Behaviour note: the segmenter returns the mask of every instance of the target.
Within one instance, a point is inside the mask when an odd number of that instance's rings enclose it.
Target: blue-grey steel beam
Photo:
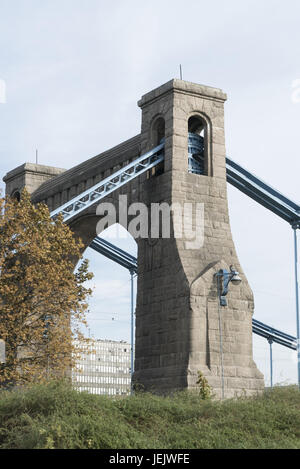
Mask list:
[[[270,186],[230,159],[226,158],[227,181],[232,185],[263,206],[271,211],[289,223],[295,228],[300,228],[300,206],[283,195],[278,191]]]
[[[300,321],[299,300],[299,296],[298,275],[298,249],[297,234],[297,230],[295,226],[294,228],[294,252],[295,274],[295,279],[296,301],[296,317],[297,339],[297,353],[298,375],[298,380],[299,390],[300,388]]]
[[[270,348],[270,380],[271,388],[273,388],[273,349],[272,351],[273,342],[274,342],[272,338],[269,338],[268,341]]]
[[[276,343],[285,347],[289,348],[293,350],[297,350],[296,342],[297,342],[296,336],[294,337],[281,331],[274,328],[254,319],[252,320],[253,328],[253,333],[254,333],[268,340],[271,340]]]
[[[137,274],[137,259],[133,256],[109,242],[97,236],[92,242],[89,247],[101,254],[117,263],[132,272]]]
[[[131,367],[130,371],[131,377],[131,393],[132,395],[134,390],[133,388],[133,384],[134,364],[134,271],[130,269],[131,285]]]

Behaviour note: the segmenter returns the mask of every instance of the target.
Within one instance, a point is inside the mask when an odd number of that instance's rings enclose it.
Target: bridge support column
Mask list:
[[[162,393],[183,389],[195,389],[199,370],[205,375],[218,398],[222,393],[222,368],[224,372],[224,397],[232,397],[243,394],[252,395],[264,389],[263,375],[259,372],[253,360],[252,337],[253,294],[238,259],[232,238],[228,213],[225,160],[224,107],[226,96],[221,90],[194,84],[179,80],[173,80],[144,96],[138,104],[142,109],[141,149],[143,153],[157,145],[157,139],[165,138],[165,156],[164,167],[157,173],[148,174],[140,182],[141,199],[150,209],[151,204],[164,203],[181,208],[183,215],[173,212],[171,218],[171,237],[151,237],[151,225],[149,229],[149,239],[138,239],[138,261],[139,269],[136,320],[135,383],[146,390]],[[223,366],[221,366],[219,307],[218,289],[215,274],[221,269],[229,269],[232,264],[240,274],[243,283],[231,287],[227,297],[228,305],[222,308],[220,317],[223,340]],[[201,156],[202,174],[189,174],[188,132],[196,134],[203,140],[204,150]],[[191,241],[191,233],[196,233],[196,238]],[[177,235],[183,225],[182,236]]]

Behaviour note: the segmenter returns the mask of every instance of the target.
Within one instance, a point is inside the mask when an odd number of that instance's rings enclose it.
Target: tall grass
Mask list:
[[[262,396],[221,402],[201,400],[197,395],[189,393],[180,393],[170,397],[160,397],[149,394],[138,394],[134,396],[118,399],[76,392],[66,383],[53,382],[46,385],[37,385],[21,390],[0,392],[0,448],[48,448],[147,449],[240,448],[300,448],[300,393],[296,387],[280,387],[265,392]]]

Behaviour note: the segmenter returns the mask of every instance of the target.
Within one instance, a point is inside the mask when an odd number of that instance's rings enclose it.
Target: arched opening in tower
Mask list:
[[[12,197],[14,199],[18,201],[19,203],[21,199],[21,196],[20,191],[17,190],[13,192]]]
[[[97,252],[88,247],[83,255],[90,261],[90,271],[94,272],[94,277],[86,286],[93,289],[93,294],[90,300],[86,327],[82,328],[82,335],[91,339],[86,351],[84,349],[77,361],[77,367],[73,371],[72,378],[74,387],[81,391],[87,391],[94,394],[117,395],[126,395],[130,393],[131,385],[131,349],[132,335],[135,331],[134,320],[132,323],[131,309],[135,310],[135,306],[137,287],[137,279],[135,274],[132,278],[128,268],[114,260],[114,256],[110,257]],[[130,233],[120,223],[115,223],[98,233],[99,237],[114,246],[111,255],[118,249],[122,250],[129,256],[137,257],[137,243]]]
[[[206,175],[205,153],[207,136],[207,129],[206,122],[198,116],[192,116],[188,122],[188,169],[189,173],[201,175]]]

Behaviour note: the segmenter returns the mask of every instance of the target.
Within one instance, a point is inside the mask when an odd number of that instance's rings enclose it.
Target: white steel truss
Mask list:
[[[164,154],[163,152],[164,144],[161,144],[147,153],[139,157],[132,162],[98,183],[51,212],[51,217],[55,219],[61,213],[64,221],[67,222],[84,210],[85,210],[116,190],[163,161],[164,159]]]

